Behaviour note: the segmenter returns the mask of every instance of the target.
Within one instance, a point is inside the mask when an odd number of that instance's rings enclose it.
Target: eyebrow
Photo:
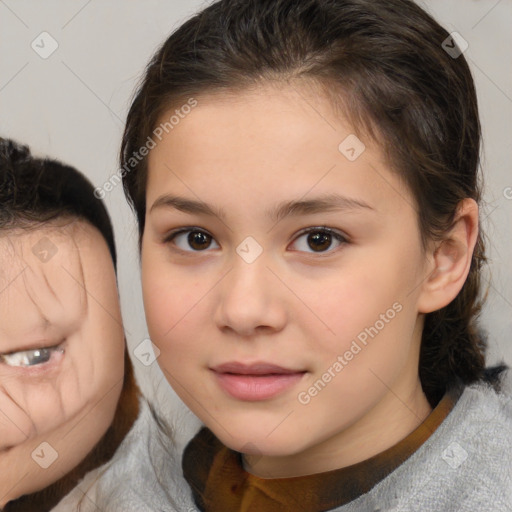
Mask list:
[[[338,194],[332,193],[306,200],[297,200],[285,201],[266,211],[265,214],[271,221],[278,222],[289,216],[311,215],[312,214],[333,211],[345,211],[366,209],[372,211],[376,211],[373,207],[361,200],[347,197]],[[225,220],[226,214],[221,208],[216,208],[204,202],[193,200],[187,198],[165,194],[157,198],[150,209],[150,213],[157,208],[169,208],[174,209],[191,214],[200,214],[217,217],[222,220]]]

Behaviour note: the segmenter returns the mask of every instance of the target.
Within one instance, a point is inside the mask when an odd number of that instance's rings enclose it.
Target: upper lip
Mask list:
[[[285,374],[304,373],[304,371],[300,370],[285,368],[271,363],[261,362],[250,364],[246,364],[238,362],[229,362],[210,368],[217,373],[225,373],[247,375],[257,375],[280,374]]]

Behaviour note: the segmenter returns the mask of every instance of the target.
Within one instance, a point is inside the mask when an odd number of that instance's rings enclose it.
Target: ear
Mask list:
[[[418,300],[418,313],[429,313],[440,309],[446,306],[458,295],[464,284],[469,272],[473,253],[478,235],[478,205],[473,199],[467,198],[459,203],[453,226],[442,241],[432,244],[427,271],[429,277],[424,281]]]

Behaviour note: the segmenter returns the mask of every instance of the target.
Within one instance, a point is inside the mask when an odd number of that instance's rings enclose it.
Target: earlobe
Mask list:
[[[459,203],[458,210],[452,227],[443,240],[435,244],[435,248],[432,249],[431,261],[428,278],[424,282],[421,293],[418,299],[418,313],[429,313],[441,309],[450,303],[458,294],[462,288],[469,272],[473,253],[478,235],[478,205],[473,199],[467,198]]]

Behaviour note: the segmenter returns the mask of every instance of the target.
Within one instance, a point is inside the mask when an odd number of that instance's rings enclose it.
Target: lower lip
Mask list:
[[[305,373],[274,374],[262,375],[250,375],[223,373],[214,372],[221,388],[229,395],[237,399],[247,401],[260,401],[272,398],[289,389],[299,382]]]

